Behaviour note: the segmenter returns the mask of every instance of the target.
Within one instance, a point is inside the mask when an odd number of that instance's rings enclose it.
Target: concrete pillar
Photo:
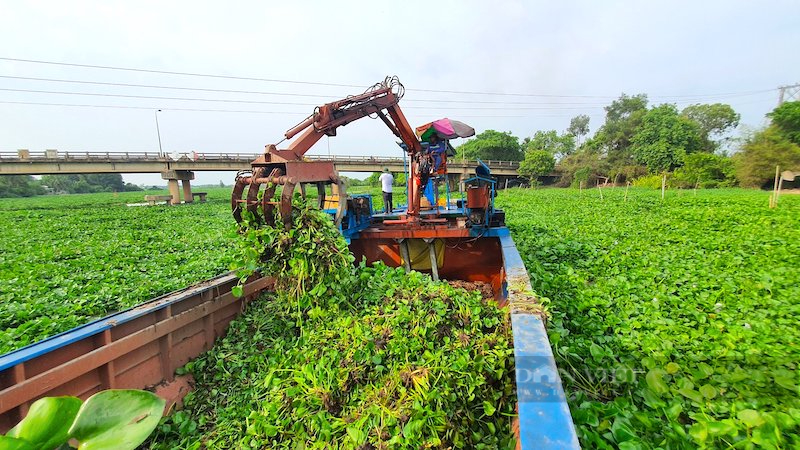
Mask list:
[[[175,205],[180,204],[180,191],[178,185],[178,180],[174,179],[168,179],[168,187],[170,194],[172,198],[171,204]]]
[[[191,202],[193,198],[189,181],[194,179],[194,175],[192,171],[174,170],[168,170],[161,173],[162,179],[168,180],[168,186],[170,193],[172,196],[172,205],[180,204],[180,191],[178,185],[179,180],[183,182],[184,197],[186,202]]]
[[[464,191],[464,187],[463,182],[469,178],[471,178],[466,174],[468,173],[461,173],[459,177],[459,182],[458,184],[459,188],[459,192],[463,192]]]
[[[191,189],[190,180],[182,180],[182,184],[184,200],[185,203],[192,203],[193,201],[193,195]]]
[[[458,174],[452,174],[448,173],[447,176],[447,180],[450,192],[455,192],[459,190],[459,185],[461,176]]]

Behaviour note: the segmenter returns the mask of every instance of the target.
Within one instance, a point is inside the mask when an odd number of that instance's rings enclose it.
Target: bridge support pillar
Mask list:
[[[182,180],[182,185],[184,200],[185,203],[192,203],[193,201],[193,195],[191,189],[190,180]]]
[[[173,205],[180,204],[180,191],[178,185],[178,180],[172,179],[168,179],[168,187],[171,197],[172,195],[172,200],[169,202]]]
[[[460,193],[462,191],[464,187],[462,183],[470,177],[468,173],[464,172],[464,173],[459,174],[459,189]]]
[[[460,191],[459,185],[461,178],[460,174],[455,174],[447,173],[447,179],[448,187],[451,192],[456,192]]]
[[[173,170],[169,170],[161,173],[162,179],[168,180],[168,186],[172,199],[171,204],[180,204],[180,190],[178,186],[178,181],[182,182],[185,202],[190,203],[193,201],[193,196],[191,191],[190,180],[194,180],[194,173],[190,171]]]

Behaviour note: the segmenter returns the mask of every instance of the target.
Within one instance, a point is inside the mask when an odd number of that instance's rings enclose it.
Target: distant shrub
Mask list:
[[[640,187],[654,189],[660,189],[662,184],[662,174],[654,174],[635,179],[632,183],[634,187]],[[670,175],[667,175],[669,182]]]
[[[669,186],[681,188],[692,188],[696,186],[703,188],[707,188],[730,187],[736,184],[734,164],[730,157],[706,153],[698,153],[687,155],[684,160],[684,166],[674,171]]]

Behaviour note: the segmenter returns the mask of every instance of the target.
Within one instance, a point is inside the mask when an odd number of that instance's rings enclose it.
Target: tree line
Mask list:
[[[771,123],[766,127],[736,138],[729,136],[739,123],[740,115],[728,104],[694,104],[681,109],[670,103],[650,106],[646,94],[622,95],[605,108],[604,123],[589,137],[589,117],[583,114],[573,117],[566,131],[541,130],[521,140],[509,132],[487,130],[456,148],[458,158],[520,161],[520,174],[535,183],[536,177],[559,170],[561,186],[593,185],[599,183],[624,184],[628,182],[641,186],[660,185],[662,175],[667,173],[671,185],[677,187],[726,187],[730,186],[763,187],[771,185],[777,164],[786,169],[800,169],[800,102],[787,102],[768,114]]]
[[[85,193],[108,192],[139,191],[143,189],[139,186],[124,182],[121,174],[72,174],[68,175],[44,175],[40,180],[28,175],[8,175],[0,176],[0,197],[27,197],[52,193]]]

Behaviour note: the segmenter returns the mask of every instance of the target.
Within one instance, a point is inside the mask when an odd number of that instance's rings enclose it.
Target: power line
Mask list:
[[[78,107],[99,108],[130,109],[151,111],[158,109],[169,111],[183,111],[206,112],[241,113],[268,114],[286,114],[307,115],[307,113],[301,112],[277,111],[240,110],[207,109],[189,108],[146,107],[140,106],[108,105],[80,104],[55,103],[37,102],[12,101],[0,100],[0,103],[7,104],[46,106]]]
[[[43,94],[60,95],[70,95],[125,98],[205,102],[218,103],[257,104],[293,106],[317,106],[316,103],[282,102],[270,101],[223,99],[193,98],[122,94],[77,92],[65,91],[53,91],[28,89],[0,88],[0,91]],[[565,110],[577,110],[598,109],[604,107],[599,104],[581,104],[581,106],[574,106],[568,103],[564,104],[554,103],[553,106],[453,106],[442,107],[422,106],[406,106],[405,109],[448,110],[508,110],[513,111],[536,110],[554,111]],[[685,100],[680,103],[691,103],[691,100]],[[755,94],[742,94],[742,96]]]
[[[258,104],[290,105],[295,106],[317,106],[316,103],[279,102],[265,101],[242,100],[222,99],[187,98],[181,97],[146,96],[142,95],[111,94],[105,93],[87,93],[63,91],[50,91],[26,89],[0,88],[0,91],[17,92],[68,95],[77,95],[107,97],[132,98],[141,99],[173,100],[186,101],[214,102],[233,103]]]
[[[335,87],[349,87],[362,88],[365,86],[350,84],[315,82],[294,80],[247,77],[188,72],[183,72],[147,69],[113,66],[83,64],[1,57],[0,60],[28,63],[87,68],[136,72],[199,77],[281,83]],[[603,99],[616,98],[616,96],[540,94],[471,91],[407,88],[406,91],[453,94],[525,97],[558,98],[590,98]],[[692,94],[678,95],[654,95],[651,97],[662,98],[689,98],[716,97],[730,95],[738,95],[743,93],[720,93],[703,95]],[[774,91],[776,89],[763,89],[765,90],[751,91],[745,94]]]
[[[14,76],[0,75],[0,78],[25,80],[54,82],[83,84],[128,87],[166,89],[195,91],[246,94],[271,95],[301,97],[311,97],[315,98],[324,97],[333,97],[319,94],[285,93],[281,92],[252,91],[204,88],[195,88],[180,86],[173,86],[153,85],[122,83],[91,81],[44,78]]]
[[[22,105],[45,106],[76,107],[125,109],[144,110],[151,111],[155,109],[160,109],[166,111],[216,112],[229,113],[279,114],[290,114],[307,116],[306,112],[272,111],[245,110],[210,109],[190,108],[149,107],[139,106],[109,105],[83,104],[56,103],[38,102],[12,101],[0,100],[0,104],[11,104]],[[464,115],[459,117],[482,118],[516,118],[531,117],[526,115]],[[535,117],[569,117],[566,116],[536,115]],[[435,114],[423,113],[419,116],[428,117],[433,117]],[[439,117],[439,115],[434,116]]]
[[[270,95],[303,97],[320,98],[328,98],[332,100],[345,97],[344,95],[336,97],[329,95],[260,91],[202,88],[194,88],[190,87],[123,83],[45,78],[0,75],[0,78],[24,80],[81,84],[126,87],[181,90],[192,91],[242,94],[259,95]],[[479,100],[452,100],[430,99],[404,99],[404,103],[408,102],[429,103],[452,103],[497,104],[530,105],[543,105],[547,104],[564,105],[582,105],[590,103],[580,102],[525,102],[503,101]],[[593,105],[602,105],[595,103],[591,103]]]
[[[318,98],[322,95],[312,94],[286,93],[203,88],[192,88],[175,86],[148,85],[92,81],[10,76],[0,75],[0,78],[80,84],[145,88],[170,89],[193,91],[245,94],[294,96]],[[21,92],[73,95],[108,96],[169,100],[242,103],[249,104],[274,104],[300,106],[317,106],[317,103],[274,102],[242,100],[207,99],[134,95],[83,93],[79,93],[59,91],[45,91],[41,90],[0,88],[2,90]],[[589,108],[598,108],[606,105],[599,103],[573,102],[525,102],[503,101],[446,100],[422,99],[406,99],[405,102],[426,103],[461,104],[487,104],[510,105],[539,105],[568,106],[577,105]],[[737,94],[720,94],[727,96],[717,98],[721,100],[761,94],[766,91],[753,91]],[[462,107],[447,107],[447,109],[457,110],[472,109],[523,109],[506,107],[494,108]],[[710,97],[696,97],[692,99],[684,98],[681,103],[688,103],[702,100],[711,101]],[[407,109],[422,109],[431,107],[420,107],[408,106]],[[540,108],[544,109],[584,109],[582,108]]]
[[[314,103],[282,102],[247,100],[218,99],[175,97],[100,93],[92,93],[61,91],[52,91],[28,89],[0,88],[0,91],[30,93],[64,95],[71,95],[124,98],[168,100],[206,102],[225,103],[256,104],[284,105],[299,106],[318,106]],[[428,106],[409,106],[405,109],[428,109],[469,110],[577,110],[581,110],[589,108],[600,108],[601,106],[595,106],[541,107],[456,107],[439,108]]]
[[[125,71],[162,74],[213,78],[243,80],[248,81],[259,81],[281,83],[308,85],[330,86],[335,87],[348,87],[365,88],[361,85],[315,82],[262,78],[233,76],[184,72],[157,70],[121,67],[70,63],[24,59],[0,57],[0,60],[40,64],[88,68]]]

